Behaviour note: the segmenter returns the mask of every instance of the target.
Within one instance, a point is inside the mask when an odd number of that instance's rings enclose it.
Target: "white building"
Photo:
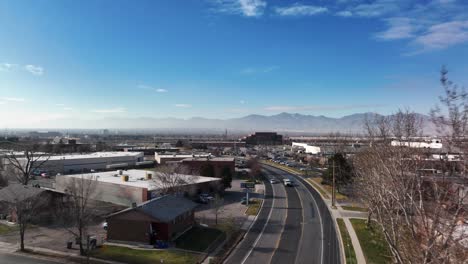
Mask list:
[[[162,165],[163,165],[168,162],[174,162],[181,161],[188,158],[206,158],[212,155],[210,154],[160,154],[156,152],[155,155],[155,160],[157,164]]]
[[[82,174],[65,175],[56,179],[55,187],[58,192],[66,192],[66,189],[73,185],[73,180],[78,183],[82,180],[86,181],[91,180],[95,180],[95,190],[92,198],[98,200],[126,206],[130,206],[134,203],[138,204],[161,195],[161,190],[174,185],[161,181],[161,177],[156,176],[157,172],[144,170],[129,170],[127,171],[119,170],[117,171],[112,171]],[[188,195],[193,196],[201,192],[210,192],[222,189],[221,179],[217,178],[176,174],[180,186],[184,186],[184,191]]]
[[[82,172],[93,170],[105,170],[121,168],[126,168],[144,165],[148,163],[152,163],[152,161],[144,161],[144,154],[141,152],[94,152],[96,153],[84,154],[75,154],[55,156],[44,156],[35,161],[38,163],[43,162],[45,163],[41,166],[41,170],[50,174],[62,173],[62,174]],[[26,160],[21,158],[18,160],[26,162]]]
[[[311,154],[319,154],[321,151],[320,147],[314,146],[309,145],[305,143],[299,143],[293,142],[292,145],[292,150],[297,150],[304,153]]]
[[[395,140],[391,141],[391,146],[405,146],[413,148],[424,148],[437,149],[441,149],[443,145],[442,146],[441,140],[437,139],[433,139],[429,141],[406,141],[402,142],[398,140]]]

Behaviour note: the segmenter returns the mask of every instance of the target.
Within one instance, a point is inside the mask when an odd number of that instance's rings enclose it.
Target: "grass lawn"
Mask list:
[[[166,263],[175,264],[192,263],[196,263],[200,260],[200,256],[196,254],[189,253],[171,250],[141,250],[133,249],[125,247],[113,246],[108,246],[106,245],[102,247],[97,249],[91,253],[92,257],[108,260],[119,261],[119,262],[139,264],[146,264],[161,263],[161,259]]]
[[[175,242],[177,248],[195,251],[203,252],[207,250],[208,248],[219,236],[225,234],[221,230],[212,228],[208,228],[199,226],[196,226],[191,229],[178,238]]]
[[[330,195],[331,197],[332,189],[332,185],[322,184],[322,177],[316,177],[311,179],[318,184],[326,190]],[[336,199],[339,200],[346,200],[347,198],[348,197],[338,192],[336,192]]]
[[[307,178],[306,181],[307,181],[315,187],[315,189],[319,191],[322,196],[326,199],[330,199],[330,197],[326,191],[324,189],[321,184],[318,183],[313,180],[313,178]]]
[[[390,263],[392,262],[391,254],[389,250],[388,246],[383,236],[378,227],[379,226],[374,225],[369,230],[367,227],[366,220],[362,219],[350,219],[356,233],[360,242],[361,247],[365,256],[367,263],[371,264]]]
[[[341,218],[337,218],[337,221],[340,231],[343,242],[344,250],[345,250],[346,262],[348,264],[355,264],[358,262],[357,261],[353,245],[352,244],[351,239],[348,232],[343,219]]]
[[[249,215],[257,215],[260,209],[262,204],[262,200],[260,199],[253,199],[249,202],[249,206],[247,210],[246,209],[246,214]]]
[[[345,210],[355,211],[364,212],[368,212],[368,210],[369,209],[360,207],[352,206],[340,206]]]
[[[7,234],[7,233],[19,230],[17,225],[12,226],[3,224],[0,224],[0,235]]]

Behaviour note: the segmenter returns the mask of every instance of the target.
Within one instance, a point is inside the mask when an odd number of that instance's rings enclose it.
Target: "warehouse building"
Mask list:
[[[163,165],[170,162],[178,162],[188,158],[196,157],[199,158],[206,158],[210,156],[210,154],[174,154],[160,154],[156,152],[155,155],[155,160],[157,164],[162,165]]]
[[[45,172],[51,175],[54,175],[58,173],[65,174],[94,171],[115,169],[122,168],[130,168],[140,166],[150,165],[154,163],[153,161],[144,161],[144,154],[140,152],[95,152],[97,153],[83,154],[75,154],[55,156],[44,156],[35,161],[38,163],[44,162],[41,167],[41,171]],[[25,163],[26,159],[22,159]]]
[[[143,170],[119,170],[94,173],[67,175],[60,177],[56,177],[55,189],[59,192],[66,192],[69,187],[75,182],[80,180],[89,181],[95,180],[95,190],[93,199],[125,206],[130,206],[144,202],[160,196],[169,188],[177,187],[177,191],[182,195],[190,196],[194,196],[202,192],[214,192],[222,190],[222,185],[220,179],[207,177],[188,175],[175,174],[172,176],[177,177],[175,181],[167,182],[160,179],[167,179],[167,174],[163,177],[157,176],[158,172]]]

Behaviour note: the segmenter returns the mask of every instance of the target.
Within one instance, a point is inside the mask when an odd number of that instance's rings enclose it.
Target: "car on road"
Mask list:
[[[286,187],[290,187],[294,186],[292,181],[289,179],[283,179],[283,182]]]
[[[275,184],[279,182],[277,179],[270,179],[270,183],[273,184]]]

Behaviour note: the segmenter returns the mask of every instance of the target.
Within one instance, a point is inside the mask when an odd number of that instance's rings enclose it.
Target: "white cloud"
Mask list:
[[[26,70],[32,74],[38,76],[40,76],[44,74],[44,69],[42,67],[33,65],[27,65],[23,67],[26,69],[24,70]]]
[[[353,16],[352,12],[348,10],[343,10],[345,11],[340,11],[335,14],[338,16],[345,17],[349,17]]]
[[[97,113],[125,113],[126,111],[126,109],[124,108],[112,108],[110,109],[99,109],[93,110],[90,112]]]
[[[245,68],[241,70],[241,74],[251,74],[268,73],[274,71],[280,68],[278,67],[280,66],[269,66],[267,67],[251,67]]]
[[[146,90],[154,91],[160,93],[165,93],[169,91],[167,89],[159,88],[154,88],[148,85],[142,84],[140,84],[139,86],[138,84],[138,88]]]
[[[70,107],[64,107],[63,110],[67,111],[71,111],[74,109]]]
[[[360,4],[356,6],[352,9],[353,14],[364,17],[377,17],[381,16],[401,10],[400,9],[400,5],[399,7],[398,1],[382,0],[378,0],[368,4]]]
[[[212,9],[218,12],[234,14],[238,14],[249,17],[257,17],[262,15],[268,3],[264,0],[212,0],[211,3],[216,7]]]
[[[6,102],[2,101],[0,101],[0,105],[6,104]]]
[[[386,19],[388,25],[388,29],[382,32],[376,34],[376,38],[384,40],[392,40],[410,38],[414,36],[414,34],[418,28],[418,26],[414,24],[412,19],[408,18],[398,17]]]
[[[18,65],[17,64],[5,63],[1,63],[0,66],[0,71],[7,72],[9,72],[16,68],[17,68]]]
[[[319,14],[324,13],[328,11],[327,7],[308,5],[304,5],[298,4],[296,3],[291,6],[287,7],[277,7],[275,8],[275,12],[281,16],[310,16]]]
[[[463,21],[455,21],[442,23],[431,26],[426,32],[415,38],[414,43],[421,45],[425,50],[439,49],[443,49],[451,46],[463,43],[468,42],[468,20]]]
[[[190,104],[175,104],[176,107],[183,108],[190,108],[193,106]]]
[[[54,105],[61,107],[65,106],[65,104],[61,103],[59,103]]]
[[[4,97],[0,99],[6,101],[11,102],[24,102],[25,100],[24,98],[8,97]]]

